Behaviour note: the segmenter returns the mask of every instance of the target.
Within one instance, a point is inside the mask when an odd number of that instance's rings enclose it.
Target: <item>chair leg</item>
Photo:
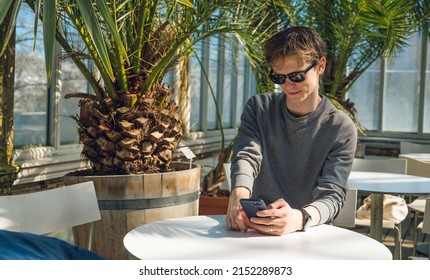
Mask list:
[[[416,224],[416,220],[417,220],[415,211],[410,211],[409,215],[411,218],[409,224],[409,225],[406,230],[403,236],[403,240],[405,240],[409,234],[409,232],[412,227],[415,222]],[[416,228],[416,227],[417,226],[413,227]]]
[[[416,246],[418,241],[418,237],[420,229],[418,229],[418,220],[420,215],[421,214],[413,210],[413,239],[412,256],[416,256],[417,252],[416,250]]]
[[[416,247],[418,240],[418,230],[420,230],[415,227],[414,232],[413,241],[412,256],[416,256]]]
[[[394,259],[397,260],[401,260],[402,258],[402,250],[401,229],[401,225],[399,224],[395,226],[395,236],[394,244]]]
[[[93,239],[94,233],[94,222],[91,222],[89,228],[88,244],[87,247],[88,250],[92,250]]]

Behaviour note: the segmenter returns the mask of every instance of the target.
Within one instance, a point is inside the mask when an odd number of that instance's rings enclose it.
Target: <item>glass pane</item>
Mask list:
[[[427,51],[427,59],[425,85],[425,98],[424,102],[423,131],[425,133],[430,133],[430,44],[428,44]]]
[[[232,47],[230,44],[226,44],[225,49],[224,58],[224,62],[223,68],[224,66],[223,88],[222,92],[223,96],[222,112],[223,128],[232,128],[232,119],[231,115],[232,111],[232,78],[234,66],[232,59],[231,61],[232,55]]]
[[[357,119],[364,128],[370,131],[376,131],[378,128],[378,120],[380,104],[380,67],[380,61],[378,60],[371,65],[356,81],[348,92],[348,96],[355,105]]]
[[[383,131],[408,132],[417,132],[418,126],[419,93],[420,75],[421,53],[421,40],[419,36],[415,36],[409,41],[410,47],[404,49],[404,51],[396,56],[393,60],[388,63],[386,78],[386,90],[384,99],[383,116]]]
[[[47,92],[45,64],[42,38],[42,34],[38,34],[37,38],[36,47],[33,52],[34,35],[34,14],[28,6],[23,5],[20,11],[17,19],[16,38],[16,58],[14,114],[14,147],[37,146],[47,145]],[[38,30],[43,30],[40,22]]]
[[[62,83],[61,96],[59,104],[59,118],[60,140],[61,145],[72,144],[78,143],[77,124],[71,117],[79,114],[79,108],[78,106],[79,98],[73,98],[65,99],[64,97],[66,94],[79,92],[84,93],[88,92],[88,84],[86,80],[71,60],[67,59],[62,62],[62,77],[61,75]]]
[[[236,77],[237,83],[237,90],[236,101],[237,99],[236,108],[236,125],[239,126],[240,122],[240,117],[242,113],[245,101],[244,98],[245,94],[244,90],[245,76],[245,58],[243,54],[239,54],[238,57],[238,76]]]
[[[217,98],[217,88],[218,72],[217,74],[219,64],[218,61],[218,48],[219,40],[218,36],[210,37],[209,64],[209,69],[208,73],[210,86],[208,89],[208,110],[207,114],[208,122],[207,126],[208,130],[213,130],[217,129],[217,121],[216,104],[213,98]]]
[[[195,51],[193,56],[191,58],[190,83],[191,99],[191,103],[190,128],[191,131],[197,131],[201,130],[201,82],[200,84],[201,78],[201,67],[199,61],[196,57],[197,54],[201,61],[202,44],[198,43],[195,47]]]

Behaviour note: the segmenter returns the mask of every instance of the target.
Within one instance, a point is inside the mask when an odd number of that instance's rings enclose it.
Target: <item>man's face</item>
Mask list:
[[[286,95],[287,97],[287,104],[294,105],[305,105],[310,99],[318,97],[318,90],[319,78],[323,71],[323,67],[325,64],[325,58],[321,58],[320,62],[315,65],[312,65],[312,61],[308,62],[303,60],[299,61],[296,56],[288,56],[282,61],[284,62],[277,65],[272,68],[274,74],[283,75],[287,75],[292,78],[286,78],[284,82],[280,86]],[[297,80],[301,80],[302,77],[304,80],[300,82]],[[303,73],[306,69],[307,73]],[[296,80],[296,82],[291,81]]]

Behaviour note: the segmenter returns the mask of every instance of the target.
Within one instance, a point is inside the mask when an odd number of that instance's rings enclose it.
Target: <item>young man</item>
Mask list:
[[[320,36],[312,29],[304,27],[293,27],[276,34],[265,43],[265,61],[271,69],[270,78],[283,89],[283,93],[255,95],[248,100],[241,117],[241,123],[234,145],[231,169],[232,189],[226,221],[228,229],[245,231],[251,228],[265,234],[280,235],[306,229],[310,226],[331,222],[342,206],[345,199],[346,185],[355,152],[357,140],[357,130],[354,123],[346,114],[335,108],[329,100],[319,93],[319,81],[325,69],[324,43]],[[269,205],[267,210],[258,211],[258,216],[249,221],[240,205],[240,198],[262,198]]]

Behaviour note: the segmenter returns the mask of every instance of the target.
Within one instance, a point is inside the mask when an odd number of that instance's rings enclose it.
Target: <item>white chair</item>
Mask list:
[[[0,229],[19,232],[26,232],[43,235],[56,231],[70,228],[75,226],[94,222],[101,219],[100,212],[94,187],[93,181],[82,183],[29,193],[14,195],[0,196]],[[89,241],[87,249],[91,251],[92,241],[92,231],[90,226],[90,232]]]
[[[364,159],[354,158],[352,167],[352,171],[361,171],[384,172],[403,174],[406,174],[407,167],[407,163],[406,159],[391,158],[377,159]],[[395,233],[394,238],[394,259],[401,259],[401,223],[395,223],[395,221],[383,219],[383,228],[388,229],[394,230]],[[355,226],[370,227],[370,219],[361,219],[355,218]]]
[[[345,202],[338,215],[333,221],[332,224],[339,227],[354,228],[355,226],[356,217],[357,201],[357,189],[348,189],[346,193],[346,198]]]
[[[400,154],[417,153],[430,153],[430,144],[415,143],[406,141],[401,141],[400,144]]]
[[[381,172],[385,172],[401,174],[406,174],[407,166],[407,162],[405,159],[391,158],[376,159],[368,158],[364,159],[354,158],[352,166],[352,171],[366,171]]]
[[[419,198],[412,202],[412,203],[408,204],[408,207],[411,213],[413,213],[413,230],[414,228],[413,235],[413,239],[412,237],[413,242],[412,255],[414,256],[416,255],[418,239],[418,233],[420,232],[425,233],[423,230],[423,222],[422,222],[418,224],[418,217],[420,214],[424,217],[425,210],[426,206],[426,198]]]
[[[400,154],[414,154],[418,153],[418,154],[422,153],[427,154],[425,153],[430,153],[430,143],[419,143],[415,142],[401,141],[400,144]]]
[[[354,158],[352,166],[352,171],[366,171],[383,172],[403,174],[406,174],[407,168],[407,160],[403,159],[394,158],[372,159],[368,159]]]
[[[425,206],[424,215],[423,221],[418,225],[417,230],[420,229],[425,234],[430,234],[430,198],[427,198],[425,202]],[[430,260],[430,243],[416,243],[416,238],[414,241],[414,247],[413,256],[409,258],[412,259],[416,259],[416,255],[417,251],[420,255],[426,255]]]
[[[407,161],[407,174],[410,175],[425,177],[430,177],[430,162],[416,159],[409,157],[404,157],[401,155],[398,157]]]
[[[413,232],[413,250],[412,254],[415,255],[417,236],[418,232],[422,229],[422,223],[420,227],[418,224],[418,218],[424,214],[426,203],[426,196],[420,196],[415,199],[410,203],[408,203],[408,207],[412,216],[411,223],[413,220],[413,228],[415,229]],[[400,157],[407,160],[407,174],[417,176],[426,177],[430,178],[430,162],[423,161],[415,159],[408,157],[402,157],[400,154]]]
[[[430,163],[425,162],[406,156],[402,156],[402,154],[426,153],[430,153],[430,144],[416,143],[404,141],[400,141],[400,153],[399,158],[403,158],[407,160],[408,164],[407,173],[408,175],[412,175],[426,177],[430,177],[430,171],[429,167]]]

